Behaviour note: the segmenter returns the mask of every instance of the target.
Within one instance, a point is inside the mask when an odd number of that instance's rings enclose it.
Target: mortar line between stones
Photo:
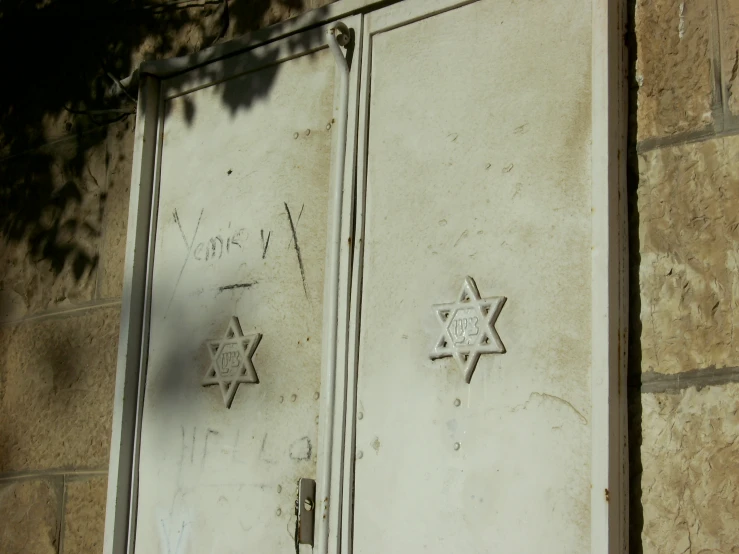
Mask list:
[[[59,554],[64,554],[64,542],[65,516],[67,497],[67,484],[66,475],[62,475],[62,495],[60,503],[59,501],[58,524],[59,525],[58,534],[57,548]]]
[[[721,138],[732,135],[739,134],[739,129],[734,128],[730,129],[726,129],[719,132],[712,127],[703,130],[686,132],[667,137],[657,137],[644,140],[638,143],[636,147],[637,155],[664,148],[696,143],[716,138]]]
[[[705,368],[691,370],[675,374],[663,374],[655,372],[646,372],[641,375],[639,382],[630,384],[630,388],[639,388],[642,393],[666,393],[677,392],[694,386],[698,391],[707,386],[713,386],[739,382],[739,367],[730,367],[718,368],[712,366]]]
[[[120,306],[122,301],[119,297],[115,299],[106,299],[96,300],[82,304],[67,308],[58,309],[54,309],[36,314],[15,319],[10,319],[0,322],[0,327],[17,325],[22,323],[33,322],[46,319],[57,318],[72,315],[79,312],[83,312],[92,309]]]
[[[37,470],[30,470],[11,472],[0,473],[0,483],[4,483],[16,481],[25,481],[35,479],[42,479],[53,477],[62,477],[66,480],[70,477],[81,480],[85,478],[107,475],[107,468],[103,469],[87,469],[77,470],[70,468],[63,469]]]

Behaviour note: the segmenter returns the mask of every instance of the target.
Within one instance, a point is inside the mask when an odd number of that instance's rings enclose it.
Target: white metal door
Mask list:
[[[167,65],[164,76],[146,82],[139,107],[106,529],[106,553],[294,552],[296,480],[304,476],[317,480],[315,553],[622,553],[625,548],[625,307],[622,97],[620,1],[405,0],[388,5],[371,0],[343,0],[326,8],[324,27],[311,15],[266,37],[258,48],[230,45]],[[341,48],[328,49],[327,32],[341,20],[350,30],[347,73]]]
[[[363,279],[357,290],[354,400],[349,434],[354,447],[346,501],[353,503],[353,514],[346,514],[343,552],[368,553],[602,553],[622,548],[619,505],[614,503],[615,516],[608,516],[609,487],[620,487],[623,436],[618,434],[624,395],[613,390],[611,355],[622,350],[620,303],[609,301],[609,290],[617,300],[623,277],[614,216],[621,208],[602,173],[603,139],[601,126],[608,113],[593,108],[593,21],[604,16],[590,1],[534,2],[408,0],[367,15],[363,45],[362,122],[360,126],[360,243],[364,245],[356,266]]]
[[[324,326],[324,288],[331,224],[341,213],[331,213],[331,152],[344,137],[337,137],[339,110],[333,98],[340,93],[335,61],[327,46],[326,29],[320,28],[171,79],[162,84],[158,194],[152,272],[148,359],[140,443],[135,552],[178,554],[193,553],[294,552],[296,481],[302,477],[316,479]]]

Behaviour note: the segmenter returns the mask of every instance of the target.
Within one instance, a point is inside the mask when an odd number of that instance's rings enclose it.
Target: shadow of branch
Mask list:
[[[0,269],[0,293],[5,288],[28,297],[27,284],[15,281],[13,265],[23,258],[36,272],[49,273],[55,278],[66,273],[79,283],[94,277],[100,258],[100,240],[107,204],[106,169],[91,171],[92,158],[109,160],[109,125],[127,118],[132,124],[136,91],[121,89],[142,61],[188,55],[227,39],[280,21],[331,2],[327,0],[199,0],[189,1],[93,0],[52,0],[32,4],[22,0],[11,0],[0,4],[0,54],[5,75],[12,80],[13,86],[0,87]],[[277,45],[239,55],[237,63],[262,68],[246,86],[223,83],[220,90],[224,107],[233,115],[269,93],[279,70]],[[287,39],[288,50],[314,48],[322,38],[316,33],[303,33]],[[221,61],[190,73],[184,80],[216,79]],[[193,103],[188,108],[191,121],[196,115]]]

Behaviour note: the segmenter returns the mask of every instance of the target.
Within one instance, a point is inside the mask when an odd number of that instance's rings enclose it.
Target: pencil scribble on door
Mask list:
[[[187,248],[187,253],[185,257],[172,293],[165,312],[164,318],[166,318],[178,286],[192,251],[204,210],[202,208],[192,237],[189,244],[186,237],[179,217],[176,208],[173,213],[174,219],[178,226],[184,242]]]
[[[308,297],[304,266],[302,258],[301,252],[296,233],[296,223],[294,223],[288,204],[285,202],[284,204],[288,218],[292,234],[292,240],[291,244],[294,245],[299,265],[303,287],[306,298]],[[304,203],[297,218],[297,223],[299,223],[304,207]]]
[[[262,259],[265,259],[268,247],[271,234],[271,230],[270,232],[269,230],[265,241],[264,231],[262,228],[261,232],[262,246],[263,251],[262,252]]]

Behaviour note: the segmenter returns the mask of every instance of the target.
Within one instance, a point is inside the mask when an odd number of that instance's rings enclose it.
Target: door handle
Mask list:
[[[295,504],[296,527],[295,528],[295,553],[299,554],[299,544],[309,544],[312,548],[314,544],[315,502],[316,482],[312,479],[302,478],[298,480]]]

